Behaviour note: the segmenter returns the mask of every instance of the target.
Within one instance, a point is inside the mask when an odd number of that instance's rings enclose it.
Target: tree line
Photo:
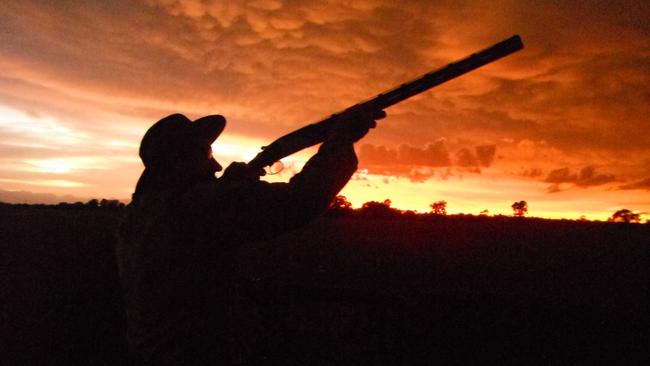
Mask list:
[[[330,214],[336,216],[344,216],[357,215],[373,217],[420,216],[447,216],[447,202],[443,200],[432,202],[429,206],[431,210],[428,212],[420,213],[410,210],[401,210],[391,207],[392,200],[387,199],[382,202],[376,201],[371,201],[364,203],[359,209],[353,209],[351,204],[346,197],[342,195],[338,195],[333,201],[330,207]],[[645,213],[636,213],[626,209],[622,209],[615,212],[608,220],[610,222],[637,223],[641,223],[641,216]],[[523,218],[529,213],[529,205],[524,199],[513,203],[511,207],[513,211],[512,216],[518,218]],[[480,212],[477,216],[488,216],[490,210],[486,209]],[[585,216],[581,216],[578,221],[587,221]],[[646,219],[646,224],[650,221]]]
[[[433,216],[447,216],[447,202],[443,200],[432,202],[429,206],[431,210],[422,214],[411,210],[401,210],[391,207],[392,200],[388,199],[381,202],[377,201],[369,201],[365,203],[359,209],[353,209],[351,203],[344,195],[337,195],[329,207],[327,215],[332,216],[346,216],[357,215],[367,217],[398,217]],[[126,204],[116,199],[91,199],[86,202],[77,202],[71,203],[65,202],[61,202],[57,204],[11,204],[0,201],[0,207],[21,207],[42,208],[79,209],[97,209],[120,210],[126,207]],[[610,222],[629,223],[641,223],[641,216],[647,213],[634,212],[628,209],[621,209],[616,211],[606,220]],[[513,212],[512,217],[523,218],[528,214],[529,207],[526,201],[523,200],[514,202],[511,206]],[[478,216],[489,216],[489,210],[485,209],[478,214]],[[579,221],[587,221],[585,216],[581,216]],[[650,224],[650,219],[645,221]]]

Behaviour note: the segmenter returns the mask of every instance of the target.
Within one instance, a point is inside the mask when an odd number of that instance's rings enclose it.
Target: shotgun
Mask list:
[[[523,45],[520,36],[515,35],[488,48],[434,71],[427,73],[416,79],[391,89],[376,96],[332,115],[320,121],[301,128],[281,137],[265,147],[247,165],[256,171],[262,171],[265,167],[270,166],[281,159],[308,147],[324,142],[330,131],[336,124],[340,115],[352,108],[374,108],[382,110],[443,83],[511,54],[522,49]]]

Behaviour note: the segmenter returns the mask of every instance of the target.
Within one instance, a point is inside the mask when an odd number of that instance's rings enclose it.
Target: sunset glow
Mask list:
[[[357,208],[366,201],[392,199],[393,207],[427,212],[432,201],[446,200],[448,213],[512,214],[511,203],[521,200],[529,202],[529,216],[576,219],[580,217],[603,220],[622,207],[637,212],[650,212],[650,24],[650,4],[640,1],[559,3],[549,2],[472,1],[464,4],[422,1],[343,1],[339,2],[146,0],[109,2],[6,2],[0,12],[0,201],[56,203],[60,200],[116,198],[128,201],[143,167],[137,155],[140,140],[150,124],[175,111],[193,118],[218,113],[229,119],[226,129],[213,146],[214,156],[224,167],[233,161],[247,161],[277,137],[515,34],[522,36],[526,49],[386,110],[388,117],[356,146],[360,163],[358,172],[342,192]],[[286,159],[284,172],[264,179],[286,182],[316,150],[312,149]]]

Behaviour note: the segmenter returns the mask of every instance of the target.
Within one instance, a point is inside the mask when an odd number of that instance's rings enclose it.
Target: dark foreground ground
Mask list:
[[[270,242],[249,244],[241,252],[242,283],[239,290],[245,307],[253,309],[274,340],[264,347],[259,330],[242,325],[242,333],[256,346],[249,350],[257,359],[300,365],[532,364],[629,364],[647,360],[650,353],[649,287],[650,273],[650,225],[637,225],[521,219],[465,217],[369,219],[352,217],[322,219],[310,226]],[[0,358],[3,364],[63,364],[115,365],[129,364],[123,339],[124,319],[112,250],[119,209],[0,208]]]

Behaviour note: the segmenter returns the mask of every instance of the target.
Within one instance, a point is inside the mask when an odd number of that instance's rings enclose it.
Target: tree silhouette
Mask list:
[[[635,223],[639,223],[640,221],[640,215],[642,214],[632,212],[631,210],[626,209],[623,209],[616,211],[608,221],[617,222],[630,223],[634,222]]]
[[[344,195],[337,195],[332,202],[330,206],[330,208],[335,209],[351,209],[351,204]]]
[[[517,217],[523,217],[528,211],[528,206],[527,202],[522,200],[523,201],[516,202],[512,204],[512,208],[514,212],[514,216]]]
[[[432,203],[430,206],[432,208],[432,212],[436,215],[446,215],[447,213],[446,209],[447,203],[447,202],[443,200]]]

